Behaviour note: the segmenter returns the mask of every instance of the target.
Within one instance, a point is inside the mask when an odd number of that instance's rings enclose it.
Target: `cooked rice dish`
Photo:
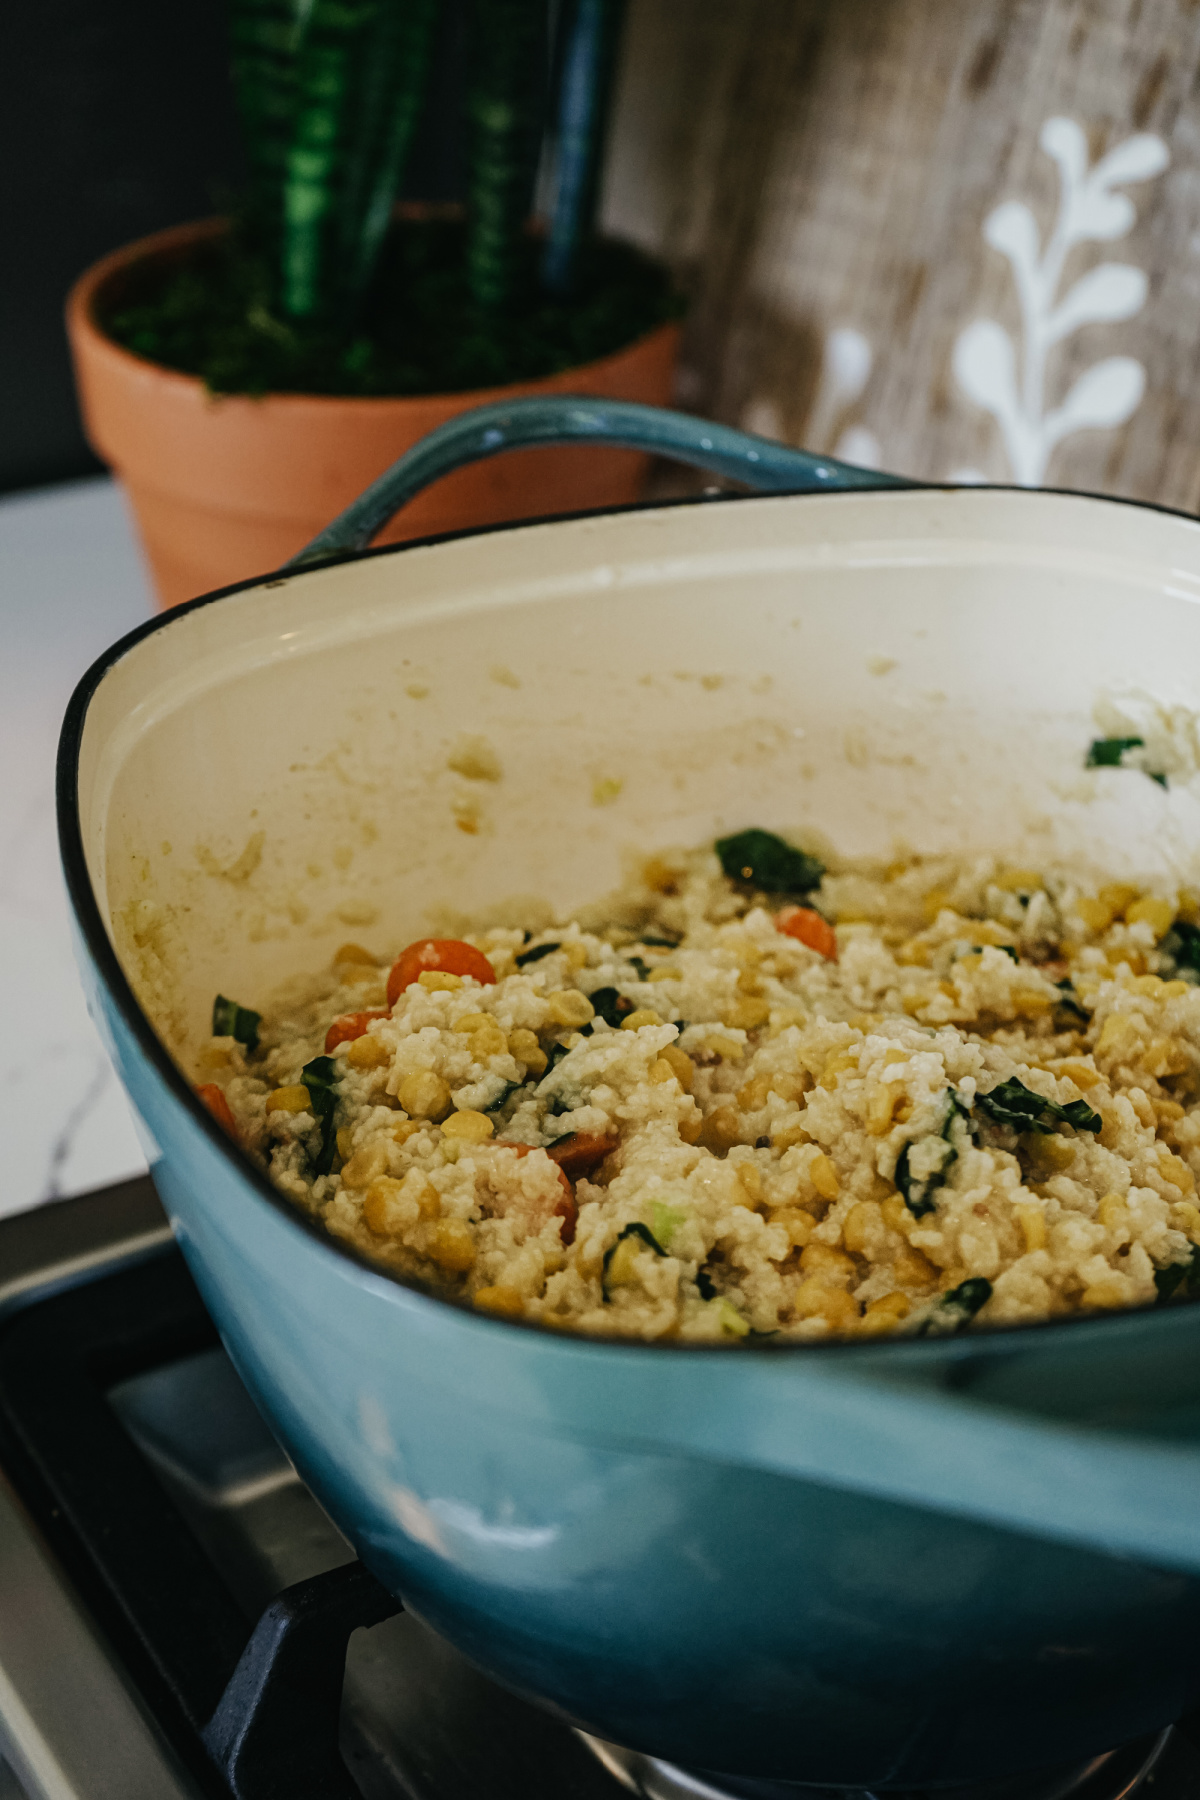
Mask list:
[[[411,944],[394,964],[347,943],[323,977],[298,980],[260,1014],[218,997],[200,1095],[282,1193],[370,1261],[488,1313],[606,1337],[742,1342],[939,1333],[1154,1303],[1200,1291],[1200,911],[1193,896],[981,861],[907,858],[891,866],[828,868],[768,832],[746,831],[703,850],[652,857],[617,895],[579,919],[533,935],[516,928]]]

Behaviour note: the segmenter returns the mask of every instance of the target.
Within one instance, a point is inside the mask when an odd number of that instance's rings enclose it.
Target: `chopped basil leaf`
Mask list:
[[[484,1109],[489,1114],[499,1111],[514,1093],[526,1085],[524,1081],[505,1082],[503,1089],[498,1098]]]
[[[669,948],[677,948],[680,940],[646,934],[640,941],[646,946]]]
[[[610,986],[597,989],[588,996],[596,1014],[612,1027],[619,1027],[622,1019],[635,1010],[634,1002],[620,993],[618,989]]]
[[[1123,762],[1126,751],[1144,747],[1144,739],[1139,736],[1130,736],[1094,740],[1089,748],[1085,763],[1085,767],[1130,767]],[[1168,784],[1166,774],[1142,769],[1147,775],[1165,789]]]
[[[1056,1004],[1058,1008],[1069,1013],[1086,1025],[1090,1024],[1090,1015],[1078,1000],[1071,979],[1067,978],[1057,983],[1056,986],[1062,997]]]
[[[930,1175],[920,1180],[911,1174],[909,1159],[913,1141],[906,1144],[897,1161],[894,1176],[895,1184],[903,1196],[909,1210],[919,1218],[937,1210],[932,1194],[945,1183],[946,1177],[958,1154],[951,1140],[951,1128],[956,1117],[961,1117],[969,1121],[969,1111],[954,1088],[947,1089],[948,1108],[940,1135],[946,1148],[940,1167]]]
[[[805,894],[820,885],[825,866],[815,858],[795,848],[776,835],[756,827],[716,841],[715,848],[725,874],[730,879],[745,882],[767,893],[778,894]]]
[[[301,1081],[308,1091],[311,1111],[320,1125],[322,1137],[321,1147],[313,1165],[318,1176],[330,1173],[336,1151],[336,1133],[334,1122],[338,1093],[337,1064],[331,1056],[319,1056],[305,1065],[301,1072]]]
[[[697,1288],[702,1298],[706,1301],[718,1298],[718,1291],[706,1271],[702,1267],[697,1273],[695,1280]]]
[[[562,947],[557,941],[536,946],[517,955],[514,960],[518,967],[525,967],[538,961]]]
[[[257,1048],[261,1014],[243,1007],[219,994],[214,1000],[212,1014],[212,1035],[217,1036],[231,1036],[252,1051]]]
[[[952,1290],[940,1296],[932,1310],[917,1329],[916,1336],[934,1336],[951,1335],[963,1329],[991,1297],[993,1291],[991,1282],[981,1277],[968,1279]]]
[[[1076,1129],[1095,1133],[1102,1129],[1102,1117],[1081,1100],[1061,1106],[1024,1087],[1016,1078],[1010,1078],[986,1094],[977,1094],[976,1103],[981,1110],[997,1123],[1010,1125],[1019,1131],[1034,1132],[1044,1135],[1053,1134],[1054,1126],[1046,1118],[1071,1124]]]
[[[627,959],[643,983],[649,980],[650,968],[643,959],[637,956],[632,956]]]
[[[1200,972],[1200,928],[1185,921],[1176,920],[1164,945],[1172,956],[1176,966]]]
[[[996,946],[1002,953],[1007,955],[1015,962],[1019,962],[1020,959],[1018,950],[1014,946],[1004,944]]]
[[[627,1225],[621,1230],[615,1243],[605,1254],[602,1263],[602,1289],[605,1302],[609,1301],[608,1280],[611,1263],[625,1241],[637,1237],[658,1256],[663,1257],[666,1253],[646,1225],[636,1221]]]
[[[1193,1247],[1189,1259],[1183,1262],[1176,1262],[1156,1271],[1154,1278],[1159,1303],[1179,1302],[1200,1297],[1200,1248]]]
[[[547,1075],[569,1054],[569,1047],[562,1043],[556,1043],[551,1048],[548,1055]]]

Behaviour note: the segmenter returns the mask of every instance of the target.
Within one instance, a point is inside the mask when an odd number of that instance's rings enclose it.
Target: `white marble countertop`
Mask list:
[[[4,648],[0,660],[0,1042],[5,1046],[0,1065],[0,1215],[125,1178],[145,1168],[122,1091],[89,1020],[71,947],[54,818],[54,762],[61,719],[74,684],[101,651],[153,612],[150,592],[121,496],[112,481],[99,477],[0,499],[0,605]]]

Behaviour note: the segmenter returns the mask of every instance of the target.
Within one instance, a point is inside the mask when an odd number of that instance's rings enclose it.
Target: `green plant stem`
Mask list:
[[[470,142],[469,215],[467,270],[469,289],[477,305],[490,311],[505,308],[516,299],[520,238],[530,211],[545,108],[547,10],[545,0],[475,0],[471,16],[470,66],[467,104]]]
[[[301,39],[297,61],[294,123],[284,179],[281,304],[284,312],[293,319],[311,319],[330,313],[340,281],[330,243],[336,218],[339,178],[343,175],[356,83],[357,63],[365,30],[374,22],[380,0],[313,0]]]
[[[563,0],[557,37],[554,136],[554,197],[550,212],[542,274],[543,286],[555,295],[569,294],[576,280],[581,245],[593,233],[620,36],[627,0]]]
[[[298,29],[295,0],[232,0],[230,19],[231,72],[257,212],[268,217],[278,209],[278,196],[285,169],[295,96],[294,54]]]
[[[395,200],[425,97],[425,87],[441,0],[383,0],[366,46],[360,120],[340,208],[344,254],[344,297],[348,314],[354,314],[372,277],[391,219]]]

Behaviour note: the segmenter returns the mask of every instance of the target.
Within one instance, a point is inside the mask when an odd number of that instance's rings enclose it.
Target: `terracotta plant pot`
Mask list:
[[[668,404],[680,329],[668,323],[608,357],[547,378],[500,388],[418,397],[345,397],[278,393],[261,398],[213,397],[199,380],[140,358],[111,340],[96,322],[97,300],[148,258],[177,258],[224,228],[218,220],[158,232],[98,261],[77,281],[67,300],[66,318],[85,430],[93,449],[117,472],[126,487],[163,607],[282,565],[414,442],[446,420],[478,404],[527,394],[572,393]],[[415,500],[379,539],[388,542],[508,520],[625,504],[639,499],[648,460],[638,453],[580,448],[520,451],[458,471]]]

